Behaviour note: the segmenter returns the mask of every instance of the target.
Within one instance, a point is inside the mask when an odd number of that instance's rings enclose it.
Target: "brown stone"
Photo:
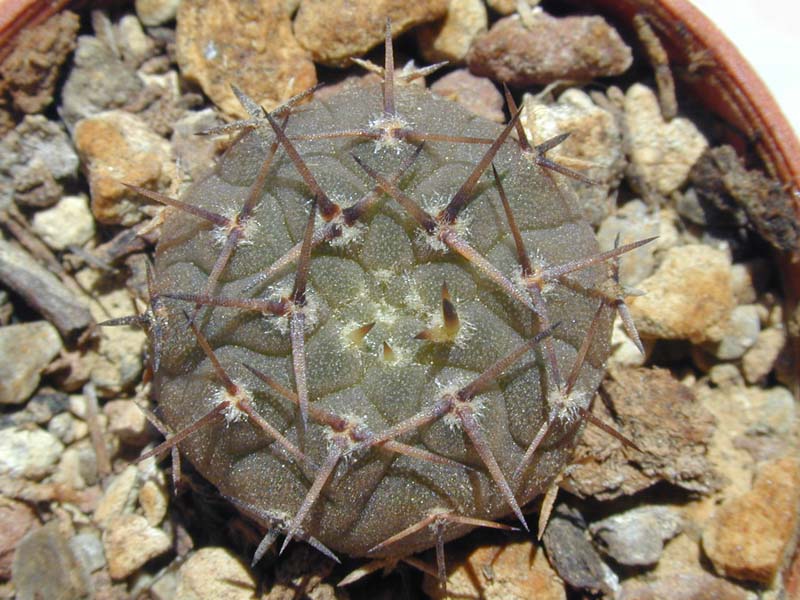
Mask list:
[[[533,597],[539,600],[564,600],[566,596],[564,584],[549,564],[542,549],[529,542],[515,542],[498,546],[483,546],[476,549],[468,556],[449,570],[447,581],[447,596],[434,578],[427,576],[424,583],[424,590],[432,598],[454,598],[490,600],[526,600]]]
[[[423,0],[412,2],[401,0],[303,0],[294,21],[294,30],[298,42],[310,51],[315,62],[333,66],[346,66],[350,58],[360,56],[384,40],[386,19],[391,18],[392,34],[396,36],[417,25],[438,20],[446,14],[449,0]]]
[[[69,11],[64,11],[53,16],[36,27],[23,28],[14,43],[14,48],[0,66],[0,90],[10,95],[14,105],[17,109],[29,114],[40,112],[52,102],[54,89],[60,72],[61,67],[76,45],[76,37],[80,23],[77,15]]]
[[[226,113],[239,118],[246,118],[247,114],[237,100],[230,87],[233,83],[269,111],[290,97],[316,84],[316,72],[307,52],[299,45],[293,34],[289,13],[284,0],[250,0],[243,2],[228,0],[198,0],[191,2],[181,2],[177,15],[177,59],[184,76],[198,83],[215,104]]]
[[[145,518],[139,515],[129,515],[116,516],[109,523],[102,538],[111,578],[116,580],[126,578],[151,559],[161,555],[171,548],[171,538],[160,529],[150,526]]]
[[[728,577],[769,585],[781,568],[791,550],[790,545],[795,538],[798,522],[798,505],[800,501],[800,460],[787,457],[763,465],[758,471],[751,491],[723,503],[717,510],[703,531],[703,549],[719,573]]]
[[[146,203],[141,196],[123,185],[128,184],[166,192],[177,177],[171,154],[169,142],[156,134],[139,117],[120,110],[113,110],[77,122],[74,133],[74,142],[83,162],[88,168],[92,211],[98,221],[105,224],[133,225],[145,216],[141,209]]]
[[[504,18],[496,22],[489,31],[476,39],[467,56],[467,62],[472,72],[518,87],[547,84],[557,80],[588,80],[598,77],[622,74],[632,63],[631,50],[624,43],[617,32],[600,17],[576,17],[556,18],[538,11],[526,25],[518,15]]]
[[[442,77],[431,86],[431,92],[458,103],[470,111],[489,120],[500,123],[505,122],[505,116],[503,111],[504,101],[499,91],[489,79],[475,76],[466,69],[458,69]]]
[[[592,496],[600,500],[607,500],[641,491],[660,481],[667,481],[690,491],[709,492],[718,485],[706,455],[714,432],[715,421],[709,412],[703,408],[690,389],[678,382],[668,370],[658,369],[632,368],[613,370],[612,380],[604,384],[607,402],[596,401],[593,406],[594,416],[617,429],[636,444],[643,452],[635,452],[625,448],[621,441],[593,426],[588,426],[577,450],[575,463],[566,481],[569,490],[582,496]]]

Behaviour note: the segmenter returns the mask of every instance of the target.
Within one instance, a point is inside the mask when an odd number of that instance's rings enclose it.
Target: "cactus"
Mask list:
[[[239,137],[208,176],[192,185],[180,201],[141,189],[143,195],[174,208],[163,223],[151,284],[150,330],[155,394],[167,440],[144,456],[179,449],[227,498],[270,528],[255,557],[256,561],[277,537],[304,539],[326,554],[397,558],[435,545],[440,555],[443,543],[479,526],[510,528],[495,521],[510,514],[527,530],[521,507],[547,489],[567,463],[586,420],[587,409],[604,374],[613,312],[618,309],[633,332],[613,271],[614,258],[644,241],[601,253],[564,177],[586,178],[548,159],[546,152],[563,138],[532,148],[518,122],[519,112],[507,92],[511,120],[503,128],[408,83],[425,70],[395,72],[388,25],[386,56],[381,85],[354,85],[327,99],[301,104],[307,93],[268,113],[236,90],[251,119],[223,126],[212,133],[235,132]]]

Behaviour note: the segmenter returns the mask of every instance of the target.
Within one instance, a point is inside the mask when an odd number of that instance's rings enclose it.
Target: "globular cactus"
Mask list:
[[[389,34],[382,86],[353,86],[326,100],[287,104],[269,114],[240,94],[253,119],[220,128],[240,135],[212,173],[190,187],[180,201],[142,190],[143,195],[177,208],[165,220],[157,250],[150,317],[155,392],[168,440],[147,455],[177,447],[228,499],[272,528],[257,555],[280,534],[306,540],[327,554],[397,557],[442,544],[479,525],[505,527],[493,521],[512,513],[527,528],[520,508],[545,490],[568,462],[608,357],[612,310],[624,308],[608,262],[639,243],[600,253],[590,227],[582,219],[564,175],[581,176],[546,159],[547,145],[530,148],[509,95],[511,121],[504,129],[406,82],[420,72],[394,73]]]

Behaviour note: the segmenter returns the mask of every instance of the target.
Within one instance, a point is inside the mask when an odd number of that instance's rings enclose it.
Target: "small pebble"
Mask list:
[[[489,120],[500,123],[505,122],[505,115],[503,111],[504,101],[502,95],[489,79],[472,75],[467,69],[458,69],[445,75],[431,85],[430,90],[433,93],[458,103],[468,110]]]
[[[103,405],[103,412],[109,417],[108,430],[118,436],[121,442],[135,446],[144,445],[149,439],[148,422],[142,410],[132,400],[112,400]]]
[[[41,373],[59,353],[62,347],[62,341],[56,329],[47,321],[32,322],[0,327],[0,404],[20,404],[28,399],[38,386]],[[20,340],[24,340],[24,344],[20,344]]]
[[[49,432],[57,437],[63,444],[68,445],[88,435],[88,427],[86,423],[73,417],[71,414],[64,412],[53,417],[48,424],[47,428]]]
[[[142,28],[142,24],[136,16],[132,15],[124,15],[119,21],[116,27],[117,35],[117,44],[120,51],[125,62],[138,68],[144,61],[154,55],[156,48],[153,40],[146,35]]]
[[[634,167],[650,186],[659,193],[666,196],[681,186],[687,180],[690,170],[708,146],[708,142],[692,122],[684,118],[675,118],[668,122],[663,119],[656,95],[650,88],[638,83],[630,87],[625,96],[625,125],[631,160]]]
[[[78,157],[62,124],[48,119],[41,115],[27,115],[16,128],[0,138],[0,209],[7,208],[12,201],[19,205],[41,207],[52,206],[62,195],[62,183],[76,176],[79,163]]]
[[[664,548],[664,543],[678,534],[682,527],[681,516],[672,508],[661,506],[644,506],[621,513],[591,524],[589,530],[603,551],[620,564],[628,566],[648,566],[657,564]]]
[[[103,224],[133,225],[145,217],[142,208],[148,204],[139,194],[126,187],[123,183],[168,193],[170,186],[178,179],[169,142],[152,131],[142,119],[126,111],[109,111],[84,119],[77,123],[73,134],[76,147],[85,165],[91,193],[91,209],[96,219]]]
[[[600,225],[597,234],[598,243],[603,250],[611,250],[618,235],[620,245],[634,242],[640,239],[659,235],[663,221],[657,211],[650,211],[645,203],[637,198],[626,203],[618,209],[616,213],[605,218]],[[660,246],[661,238],[638,248],[621,256],[619,260],[619,268],[620,284],[635,287],[642,281],[651,275],[656,266],[656,259],[655,255]]]
[[[224,548],[214,547],[206,547],[195,552],[181,567],[178,573],[179,579],[175,597],[184,600],[216,600],[222,598],[229,600],[250,600],[254,597],[256,584],[253,576],[244,564]]]
[[[106,561],[102,542],[99,534],[93,531],[78,534],[71,538],[68,543],[73,552],[88,574],[100,569],[106,565]]]
[[[773,369],[787,341],[785,329],[781,326],[767,328],[759,332],[754,344],[747,350],[742,359],[742,370],[747,383],[754,384],[761,382]]]
[[[751,490],[744,495],[726,500],[716,511],[703,530],[702,543],[704,551],[718,572],[726,577],[770,585],[779,571],[789,544],[793,538],[798,521],[797,507],[800,500],[800,463],[794,458],[784,458],[760,466]]]
[[[141,507],[148,522],[152,526],[158,526],[163,520],[166,515],[169,503],[169,496],[163,486],[152,480],[149,480],[144,483],[139,491],[138,500]]]
[[[0,475],[7,475],[17,478],[24,478],[37,481],[52,473],[64,448],[61,442],[55,436],[39,428],[8,428],[0,430]]]
[[[78,46],[73,56],[72,68],[62,90],[61,98],[62,102],[59,112],[69,127],[73,127],[80,120],[111,109],[124,107],[136,99],[143,90],[144,84],[138,76],[133,66],[125,63],[116,51],[98,37],[83,35],[78,38]]]
[[[93,519],[101,528],[105,528],[112,519],[125,513],[132,511],[136,497],[138,474],[137,467],[131,465],[126,468],[111,481],[97,505],[94,512]]]
[[[735,307],[730,314],[730,318],[724,335],[713,351],[714,355],[721,360],[735,360],[742,357],[747,350],[756,343],[760,330],[759,308],[754,305],[741,305]]]
[[[525,25],[519,15],[502,18],[493,25],[489,31],[476,39],[467,56],[467,62],[472,72],[517,87],[546,84],[559,80],[589,80],[599,77],[618,75],[626,71],[632,62],[631,50],[622,40],[618,33],[600,17],[573,16],[561,18],[554,17],[535,9],[531,23]]]
[[[131,514],[114,516],[108,523],[102,537],[109,573],[112,579],[119,580],[129,576],[150,560],[167,552],[171,547],[171,539],[164,531],[150,526],[145,518],[139,515]],[[208,576],[211,572],[207,571],[204,575]]]
[[[469,49],[477,36],[482,33],[486,32],[488,25],[488,16],[483,0],[449,0],[447,13],[443,20],[430,25],[426,25],[417,29],[417,37],[419,46],[423,56],[430,63],[445,61],[455,64],[463,63]]]
[[[53,250],[60,251],[67,249],[71,245],[82,246],[94,237],[95,229],[95,221],[89,208],[88,199],[83,195],[64,197],[52,208],[35,213],[31,225],[34,232]]]

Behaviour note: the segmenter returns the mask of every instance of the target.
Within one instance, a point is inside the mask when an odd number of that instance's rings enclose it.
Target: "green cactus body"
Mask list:
[[[601,380],[609,348],[611,310],[603,310],[603,288],[609,275],[601,262],[539,285],[540,303],[529,292],[537,270],[599,253],[591,228],[581,219],[574,195],[559,175],[542,168],[510,136],[492,159],[534,270],[527,281],[491,167],[484,172],[449,230],[497,270],[487,271],[443,241],[441,231],[428,232],[356,159],[378,173],[434,217],[448,204],[490,147],[486,143],[345,136],[309,139],[314,134],[386,128],[381,86],[353,86],[324,101],[315,100],[292,111],[283,129],[328,198],[345,211],[331,216],[319,200],[303,307],[272,312],[217,305],[199,307],[195,322],[233,384],[250,402],[256,412],[308,458],[304,464],[238,407],[182,313],[196,310],[192,300],[163,299],[165,328],[160,364],[154,382],[159,409],[170,429],[179,433],[227,399],[230,405],[179,443],[181,452],[225,495],[248,507],[271,526],[349,555],[401,556],[433,546],[438,527],[423,526],[387,545],[383,542],[439,513],[492,521],[512,513],[509,500],[487,460],[487,449],[520,506],[546,490],[568,461],[582,428],[582,415]],[[242,135],[209,175],[189,188],[182,200],[233,220],[254,188],[258,199],[216,284],[209,289],[208,279],[223,250],[229,229],[184,211],[172,211],[164,224],[156,258],[156,282],[162,294],[205,293],[208,297],[261,299],[285,308],[291,301],[297,275],[297,246],[304,240],[313,192],[266,121]],[[503,129],[417,87],[395,85],[396,127],[422,132],[495,140]],[[560,324],[552,334],[485,382],[477,394],[462,401],[457,393],[541,330],[543,321]],[[291,332],[293,310],[301,310],[306,382],[298,382]],[[304,435],[297,403],[256,375],[263,372],[297,396],[305,386],[310,410]],[[463,520],[445,523],[437,532],[446,540],[460,536],[475,525]],[[376,190],[374,203],[350,226],[346,209]],[[415,427],[372,446],[368,440],[420,416]],[[539,432],[545,433],[529,466],[513,477],[526,451]],[[443,299],[443,283],[458,324],[448,326]],[[443,397],[455,402],[443,415],[430,416]],[[567,392],[564,383],[577,361],[581,366]],[[272,148],[275,156],[265,174],[262,167]],[[513,286],[510,294],[497,273]],[[553,374],[552,356],[561,374]]]

